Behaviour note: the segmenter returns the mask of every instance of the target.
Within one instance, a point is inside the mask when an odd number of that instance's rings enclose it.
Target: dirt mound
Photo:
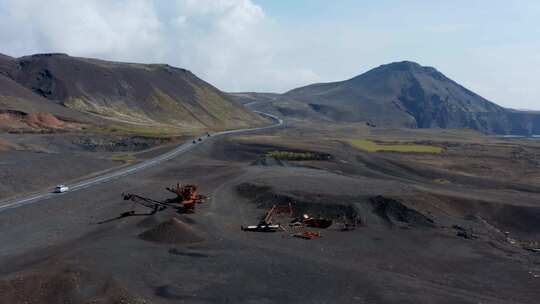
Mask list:
[[[149,216],[148,216],[139,222],[137,223],[137,227],[146,228],[156,227],[156,226],[160,224],[160,221],[156,214],[153,215]]]
[[[132,303],[136,304],[149,303],[144,300],[132,295],[116,280],[109,277],[105,277],[86,271],[70,269],[39,269],[29,273],[20,273],[12,277],[0,281],[0,290],[1,298],[0,302],[13,304],[26,303],[42,304],[49,303],[71,303],[75,304],[92,303],[114,304],[119,303]]]
[[[373,212],[377,214],[381,218],[390,224],[395,224],[396,220],[398,222],[411,224],[419,226],[430,227],[434,227],[434,221],[421,213],[417,211],[406,206],[400,202],[394,199],[381,196],[377,196],[370,199],[371,204],[373,208]]]
[[[475,198],[473,199],[456,195],[450,196],[437,195],[432,198],[438,201],[437,206],[446,213],[454,216],[463,218],[471,222],[486,222],[491,226],[502,232],[509,232],[515,237],[522,239],[536,239],[540,238],[540,207],[536,206],[518,205],[514,204],[520,200],[516,200],[513,205],[487,199],[483,200]]]
[[[32,113],[28,113],[20,111],[8,110],[0,110],[0,128],[6,129],[11,132],[20,131],[42,131],[59,130],[80,129],[84,126],[80,123],[63,121],[52,114],[44,112]]]
[[[495,211],[493,215],[490,216],[490,220],[497,227],[506,231],[510,231],[515,234],[526,236],[531,236],[536,237],[540,236],[540,207],[524,206],[518,206],[506,205]]]
[[[259,166],[288,166],[289,164],[285,161],[280,160],[272,157],[265,157],[261,158],[252,163],[252,165]]]
[[[53,115],[49,113],[32,113],[27,116],[25,120],[27,124],[31,127],[38,128],[42,127],[43,128],[57,129],[62,127],[63,126],[63,122],[62,122]]]
[[[175,218],[164,222],[140,234],[139,237],[144,240],[153,242],[162,243],[193,243],[200,242],[204,240],[194,229],[187,224]]]
[[[262,185],[251,183],[243,183],[236,186],[236,190],[241,196],[252,199],[257,199],[259,195],[271,192],[272,188],[266,185]]]
[[[26,115],[26,113],[17,111],[3,110],[4,111],[0,111],[0,127],[7,128],[9,127],[18,128],[26,126],[25,122],[24,124],[24,119]]]
[[[310,193],[301,193],[299,192],[292,194],[277,193],[272,187],[250,183],[243,183],[236,186],[237,193],[243,197],[250,199],[254,203],[261,209],[268,209],[277,204],[277,205],[286,207],[290,205],[292,208],[292,217],[301,218],[304,214],[336,220],[341,219],[345,216],[349,219],[355,219],[360,215],[357,207],[357,203],[363,200],[352,196],[334,196]]]
[[[0,139],[0,152],[7,151],[11,150],[20,149],[21,147],[15,144],[3,139]]]

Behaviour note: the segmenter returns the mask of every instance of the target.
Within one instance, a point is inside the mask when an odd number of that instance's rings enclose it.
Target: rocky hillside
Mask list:
[[[243,104],[266,102],[273,101],[279,98],[281,94],[275,93],[270,93],[248,92],[242,92],[234,93],[236,92],[232,92],[227,94],[233,99]]]
[[[540,134],[540,115],[535,113],[509,110],[499,106],[470,91],[431,67],[423,67],[416,63],[404,61],[380,66],[354,78],[344,81],[311,85],[292,90],[283,95],[281,99],[307,104],[309,111],[314,112],[328,120],[342,122],[351,122],[364,121],[383,126],[419,128],[471,128],[490,134],[517,134],[521,135]]]
[[[6,110],[21,111],[29,113],[42,112],[49,112],[68,117],[84,120],[86,115],[62,106],[54,102],[52,102],[36,94],[26,87],[16,81],[12,76],[18,73],[18,67],[17,60],[0,54],[0,110],[4,111]]]
[[[6,109],[27,112],[46,112],[79,119],[96,120],[91,117],[98,117],[110,122],[153,126],[164,125],[196,130],[207,129],[211,130],[237,128],[264,124],[265,120],[242,106],[217,89],[186,70],[166,65],[150,64],[120,63],[84,58],[71,57],[64,54],[42,54],[18,58],[0,55],[0,110]],[[80,115],[84,113],[94,115]]]

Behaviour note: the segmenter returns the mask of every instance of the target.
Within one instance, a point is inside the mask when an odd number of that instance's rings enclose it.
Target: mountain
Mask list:
[[[188,70],[161,64],[120,63],[87,58],[72,57],[65,54],[39,54],[17,58],[13,58],[4,55],[0,56],[0,95],[4,96],[0,101],[0,108],[28,112],[48,112],[60,115],[76,116],[97,117],[112,122],[128,123],[140,125],[160,126],[164,125],[196,130],[201,129],[210,130],[238,128],[264,124],[265,120],[234,101],[224,93],[197,77]]]
[[[366,121],[380,126],[418,128],[472,128],[488,134],[517,134],[521,135],[540,134],[540,117],[537,113],[509,110],[495,104],[467,89],[447,77],[432,67],[425,67],[413,62],[403,61],[380,66],[365,73],[348,80],[338,82],[314,84],[292,90],[282,95],[282,99],[304,103],[313,111],[328,120],[343,122]]]
[[[44,129],[60,129],[76,127],[78,130],[82,125],[93,124],[99,124],[99,119],[61,105],[46,99],[34,93],[29,89],[13,80],[10,76],[17,72],[18,66],[16,59],[0,54],[0,129],[17,130],[23,130],[30,129],[34,131]]]
[[[249,92],[231,92],[227,94],[233,99],[243,104],[255,103],[256,101],[257,103],[264,102],[273,101],[279,98],[280,94],[276,93],[271,93]]]

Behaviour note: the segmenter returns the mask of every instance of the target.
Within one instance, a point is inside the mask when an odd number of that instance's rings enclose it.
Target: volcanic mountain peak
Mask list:
[[[415,62],[409,61],[401,61],[382,65],[350,79],[342,82],[346,83],[348,82],[352,83],[360,81],[370,80],[374,81],[392,77],[404,77],[415,78],[428,77],[438,81],[452,81],[434,67],[428,66],[423,66]]]
[[[411,71],[418,72],[423,71],[426,69],[435,69],[431,67],[425,67],[421,65],[418,63],[411,61],[404,61],[394,62],[386,64],[381,65],[378,67],[372,70],[373,71],[381,70],[398,71]]]
[[[423,66],[418,63],[410,61],[402,61],[400,62],[395,62],[383,65],[368,72],[374,73],[378,72],[383,73],[409,73],[413,75],[424,75],[432,77],[438,80],[443,81],[450,80],[445,75],[440,72],[435,68],[431,66]]]
[[[341,122],[352,122],[365,121],[388,127],[437,128],[470,128],[491,134],[519,134],[524,135],[537,134],[540,130],[540,119],[532,113],[521,113],[512,112],[491,102],[467,89],[450,79],[433,67],[426,67],[412,61],[402,61],[383,65],[345,81],[314,84],[292,90],[282,96],[287,99],[305,103],[326,120]]]
[[[29,58],[46,57],[70,57],[68,54],[64,53],[36,53],[38,54],[34,54],[21,57],[19,59]]]

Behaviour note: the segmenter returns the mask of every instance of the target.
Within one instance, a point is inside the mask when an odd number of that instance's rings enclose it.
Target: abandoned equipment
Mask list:
[[[178,183],[173,187],[165,188],[170,192],[174,193],[177,197],[160,201],[130,193],[123,193],[122,196],[124,200],[129,200],[145,207],[152,209],[152,210],[149,214],[154,214],[169,207],[176,209],[180,212],[185,213],[195,213],[195,204],[204,202],[209,197],[198,194],[197,186],[192,184],[182,185]],[[132,211],[122,213],[123,217],[133,215],[136,214]]]

